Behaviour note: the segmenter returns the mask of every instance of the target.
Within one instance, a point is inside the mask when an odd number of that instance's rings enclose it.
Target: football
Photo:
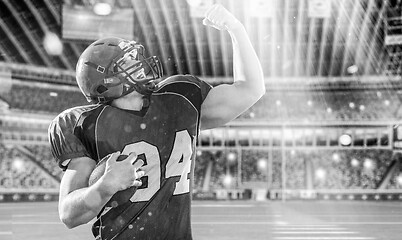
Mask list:
[[[134,194],[137,189],[137,187],[133,186],[131,187],[126,189],[115,193],[106,205],[106,206],[115,207],[127,202]],[[106,163],[110,155],[110,154],[100,160],[95,167],[90,176],[88,182],[89,186],[93,185],[95,183],[101,178],[105,171],[106,165]],[[128,157],[128,155],[120,155],[117,160],[118,161],[122,161]]]

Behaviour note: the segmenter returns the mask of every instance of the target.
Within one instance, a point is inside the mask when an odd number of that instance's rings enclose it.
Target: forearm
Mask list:
[[[102,190],[102,184],[101,180],[89,187],[78,189],[66,195],[63,199],[59,204],[59,212],[60,218],[67,227],[72,228],[87,223],[95,217],[96,217],[103,207],[109,200],[113,195]]]
[[[252,93],[260,96],[265,93],[265,85],[262,68],[260,62],[256,53],[253,47],[246,31],[242,24],[238,23],[228,30],[229,33],[232,39],[233,49],[233,59],[234,81],[242,85],[242,87],[246,87],[252,89]]]

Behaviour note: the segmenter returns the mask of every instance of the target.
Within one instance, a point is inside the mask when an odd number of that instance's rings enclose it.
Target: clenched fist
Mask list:
[[[219,30],[225,30],[229,31],[233,30],[242,25],[236,17],[220,4],[214,4],[206,11],[205,16],[203,23],[204,25],[213,27]]]

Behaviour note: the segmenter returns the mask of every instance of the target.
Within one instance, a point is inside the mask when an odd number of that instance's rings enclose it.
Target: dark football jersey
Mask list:
[[[191,239],[190,208],[194,162],[194,155],[195,144],[199,130],[200,113],[201,105],[211,88],[209,84],[189,75],[179,75],[167,79],[158,84],[158,89],[149,97],[149,106],[139,112],[119,109],[105,104],[91,105],[73,108],[65,111],[55,118],[49,128],[49,136],[52,148],[52,152],[60,167],[66,169],[69,159],[79,157],[86,156],[98,161],[110,153],[121,151],[123,155],[134,151],[144,162],[143,170],[147,173],[141,179],[143,183],[126,203],[115,206],[107,206],[99,215],[92,229],[94,235],[102,239]]]

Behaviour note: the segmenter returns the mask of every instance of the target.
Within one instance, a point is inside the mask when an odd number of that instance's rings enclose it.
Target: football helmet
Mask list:
[[[156,87],[155,80],[162,77],[163,73],[161,64],[158,58],[154,56],[146,58],[144,55],[144,46],[134,41],[130,41],[120,38],[113,37],[99,39],[88,46],[81,55],[77,63],[76,70],[76,79],[80,89],[90,103],[104,103],[126,95],[134,91],[134,90],[144,95],[150,95]]]

